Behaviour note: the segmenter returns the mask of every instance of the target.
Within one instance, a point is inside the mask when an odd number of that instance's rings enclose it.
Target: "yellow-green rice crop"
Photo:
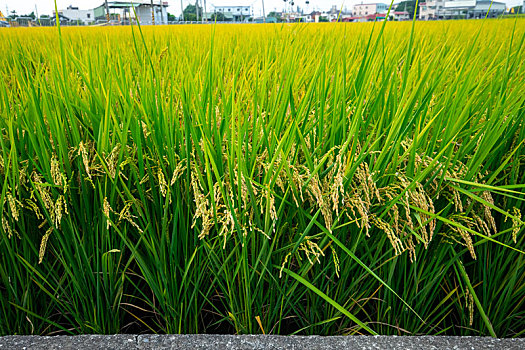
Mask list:
[[[525,332],[525,242],[522,218],[525,182],[525,19],[415,23],[179,26],[167,27],[0,29],[0,334],[31,333],[206,332],[296,334],[433,334],[522,336]]]

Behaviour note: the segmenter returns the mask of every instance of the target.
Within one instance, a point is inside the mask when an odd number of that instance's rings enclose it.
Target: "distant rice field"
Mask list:
[[[354,334],[435,334],[516,337],[525,335],[525,238],[524,231],[525,147],[525,19],[392,23],[265,25],[196,25],[163,27],[8,29],[0,31],[0,334],[149,333],[238,333],[349,335]]]

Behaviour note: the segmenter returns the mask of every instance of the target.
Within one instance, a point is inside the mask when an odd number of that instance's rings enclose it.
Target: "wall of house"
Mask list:
[[[251,6],[214,6],[214,10],[217,12],[230,13],[235,16],[244,16],[246,17],[251,16]]]
[[[63,10],[60,10],[59,13],[73,21],[81,21],[84,23],[89,23],[94,21],[95,19],[94,11],[93,9],[89,10],[67,9]]]
[[[136,7],[137,18],[138,17],[141,25],[153,25],[152,19],[152,15],[151,6],[143,5]],[[163,6],[155,6],[155,24],[168,24],[167,12],[167,8]]]

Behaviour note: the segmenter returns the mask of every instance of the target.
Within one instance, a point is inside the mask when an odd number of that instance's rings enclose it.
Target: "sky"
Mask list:
[[[54,9],[54,0],[0,0],[0,10],[5,14],[7,8],[11,11],[16,10],[18,14],[27,14],[35,11],[35,5],[39,15],[46,14],[50,15]],[[308,11],[317,10],[328,10],[332,5],[336,5],[346,7],[351,10],[354,4],[364,2],[360,0],[309,0],[310,4],[307,8],[304,0],[294,0],[295,4]],[[211,5],[244,5],[248,4],[253,6],[255,16],[262,15],[262,0],[206,0],[207,5],[207,9],[211,9]],[[59,9],[65,8],[69,5],[73,5],[83,9],[93,8],[101,5],[105,0],[57,0],[57,5]],[[267,13],[275,10],[282,11],[284,2],[283,0],[264,0],[265,8]],[[177,15],[181,14],[181,0],[163,0],[169,2],[168,12]],[[524,0],[498,0],[506,3],[508,7],[522,4]],[[184,7],[190,3],[194,4],[196,0],[182,0]],[[380,2],[377,0],[363,0],[366,2]],[[159,2],[162,0],[154,0],[154,2]],[[386,3],[390,0],[382,0]],[[396,3],[402,0],[395,0]],[[202,4],[204,0],[199,0]]]

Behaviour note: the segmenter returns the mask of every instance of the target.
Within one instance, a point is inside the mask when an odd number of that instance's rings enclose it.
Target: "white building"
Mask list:
[[[94,22],[95,18],[93,9],[85,10],[81,10],[77,7],[69,6],[64,10],[58,10],[59,14],[66,18],[71,22],[79,22],[83,24],[88,24]],[[56,15],[53,13],[53,17]]]
[[[354,5],[353,11],[353,15],[359,17],[361,17],[373,14],[382,14],[387,13],[389,7],[390,6],[383,3],[371,3],[367,4],[360,4]]]
[[[394,20],[399,21],[404,21],[413,19],[410,16],[409,12],[405,11],[392,11],[391,14]]]
[[[167,14],[168,2],[155,0],[153,3],[153,12],[152,10],[151,1],[141,0],[134,0],[133,2],[123,1],[108,1],[108,5],[111,21],[115,21],[124,24],[131,21],[135,22],[135,12],[141,25],[149,25],[153,24],[153,14],[155,19],[155,24],[168,24],[168,16]],[[106,21],[106,7],[104,2],[101,5],[93,10],[96,21]]]
[[[311,14],[304,16],[307,22],[313,22],[317,23],[326,21],[327,22],[334,22],[345,17],[342,14],[340,17],[339,13],[335,13],[331,11],[329,12],[312,12]]]
[[[492,17],[496,17],[502,14],[506,11],[506,4],[501,2],[492,2],[489,0],[454,0],[445,2],[445,18],[454,18],[458,17],[465,18],[484,18],[485,16]]]
[[[155,23],[153,23],[152,13],[151,2],[145,1],[134,1],[137,5],[135,10],[138,17],[141,25],[164,24],[168,24],[168,18],[167,11],[168,3],[164,2],[158,5],[158,1],[154,1],[154,5]],[[131,12],[133,18],[133,12]]]
[[[229,15],[231,14],[233,17],[233,21],[238,22],[243,21],[248,18],[253,16],[252,15],[252,10],[251,5],[238,5],[234,6],[213,6],[214,10],[214,12],[220,12]]]
[[[445,10],[444,8],[445,4],[445,0],[429,0],[431,1],[421,2],[419,5],[420,10],[419,13],[419,20],[445,19]]]
[[[483,18],[487,15],[489,17],[496,17],[504,13],[506,9],[506,4],[501,2],[492,2],[489,0],[433,0],[420,3],[419,19],[426,20],[436,19],[471,18]]]

